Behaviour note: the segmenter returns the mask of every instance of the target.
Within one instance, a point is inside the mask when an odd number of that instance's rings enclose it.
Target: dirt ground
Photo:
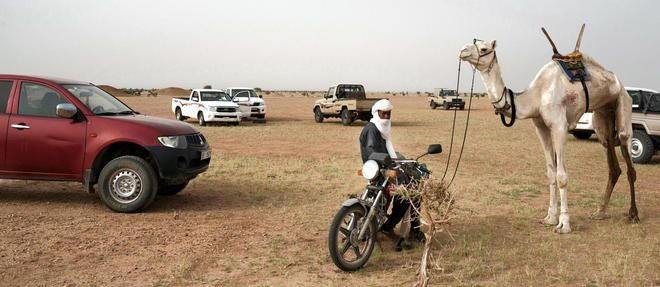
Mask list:
[[[281,93],[264,95],[268,106],[267,124],[244,122],[239,126],[216,125],[200,128],[213,147],[212,166],[177,196],[157,198],[146,212],[135,214],[117,214],[104,207],[96,195],[86,194],[79,183],[4,181],[0,182],[0,284],[4,286],[407,286],[414,282],[421,252],[419,243],[413,250],[396,253],[384,237],[364,269],[350,274],[335,268],[327,253],[327,234],[331,219],[347,196],[359,192],[365,182],[355,173],[361,166],[357,139],[364,122],[346,128],[333,118],[321,124],[313,122],[312,104],[316,98]],[[625,170],[612,196],[608,219],[596,221],[587,218],[599,205],[607,177],[606,153],[594,138],[586,141],[568,137],[569,208],[573,233],[561,236],[537,222],[546,215],[548,198],[541,146],[530,121],[520,121],[512,128],[502,127],[485,98],[474,101],[463,159],[453,187],[459,206],[449,232],[435,236],[431,286],[659,286],[660,282],[660,156],[656,156],[651,164],[637,166],[637,198],[642,224],[631,225],[624,219],[630,203]],[[441,143],[446,151],[423,159],[438,177],[444,173],[450,142],[453,111],[431,110],[423,97],[380,95],[393,99],[393,136],[396,148],[410,157],[423,153],[429,143]],[[173,119],[168,96],[121,98],[134,109],[148,115]],[[462,133],[467,111],[457,112],[458,130]]]

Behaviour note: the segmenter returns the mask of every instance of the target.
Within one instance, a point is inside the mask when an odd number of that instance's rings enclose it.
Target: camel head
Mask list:
[[[464,61],[466,61],[470,63],[474,66],[480,71],[484,71],[489,70],[495,60],[496,56],[495,52],[496,44],[496,40],[488,41],[481,40],[475,39],[472,44],[468,44],[463,47],[460,52],[460,58]]]

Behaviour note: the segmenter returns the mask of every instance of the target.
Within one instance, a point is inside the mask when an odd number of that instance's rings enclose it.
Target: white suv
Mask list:
[[[590,112],[583,114],[581,118],[579,119],[575,129],[570,132],[578,139],[590,139],[591,135],[595,133],[592,120],[593,116],[594,115]],[[632,107],[633,111],[639,107],[643,92],[644,93],[649,93],[653,94],[659,92],[649,89],[633,87],[626,87],[628,94],[632,97],[633,101]]]

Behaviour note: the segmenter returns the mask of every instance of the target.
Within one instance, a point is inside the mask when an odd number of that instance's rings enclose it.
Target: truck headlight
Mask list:
[[[368,180],[373,180],[377,175],[379,171],[379,166],[377,162],[373,160],[369,160],[364,163],[364,164],[362,168],[362,176]]]
[[[187,147],[186,137],[184,136],[161,136],[163,137],[158,137],[159,142],[164,146],[172,148],[186,149]]]

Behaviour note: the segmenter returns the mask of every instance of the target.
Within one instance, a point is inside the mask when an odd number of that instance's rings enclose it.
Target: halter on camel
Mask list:
[[[511,127],[515,123],[516,117],[516,109],[514,99],[514,94],[512,90],[508,88],[504,87],[501,96],[495,101],[491,102],[495,110],[495,114],[500,116],[502,124],[506,127]],[[481,58],[488,55],[492,53],[494,54],[488,67],[485,71],[489,72],[497,61],[497,57],[496,52],[494,49],[488,52],[481,54],[477,48],[478,57],[477,64]],[[511,109],[511,119],[509,123],[507,123],[505,117],[504,112]],[[477,41],[484,41],[476,38],[472,41],[475,46]],[[504,104],[500,107],[496,106],[503,100],[504,98]]]
[[[585,95],[586,103],[585,112],[589,112],[589,93],[585,81],[590,81],[590,76],[587,72],[582,60],[582,55],[579,51],[579,49],[585,26],[585,24],[583,24],[580,31],[575,50],[569,54],[563,55],[559,53],[554,43],[547,32],[543,27],[541,29],[552,46],[553,52],[552,60],[556,61],[567,75],[571,83],[577,80],[581,82]]]

